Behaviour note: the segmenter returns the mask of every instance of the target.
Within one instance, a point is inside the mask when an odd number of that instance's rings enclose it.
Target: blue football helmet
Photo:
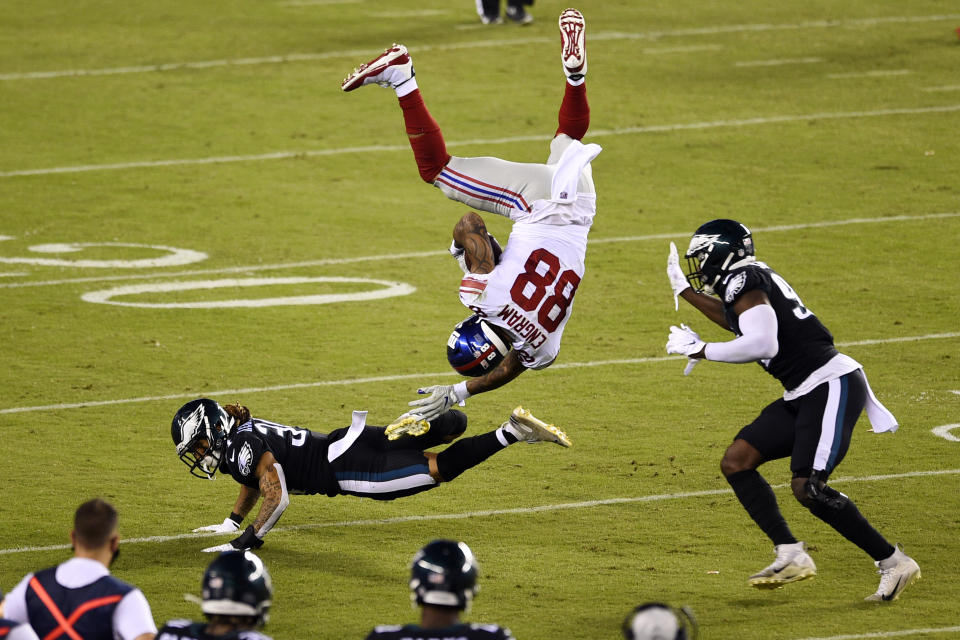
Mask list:
[[[508,353],[510,348],[488,323],[475,314],[456,325],[447,342],[447,358],[452,367],[463,375],[471,377],[481,376],[496,367]]]
[[[428,605],[468,610],[479,587],[477,585],[478,567],[472,551],[465,543],[442,539],[438,539],[427,544],[418,551],[411,563],[411,575],[409,584],[412,599],[419,605]]]

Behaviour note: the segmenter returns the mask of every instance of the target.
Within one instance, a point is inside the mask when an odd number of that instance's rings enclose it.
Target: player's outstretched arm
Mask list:
[[[702,293],[695,292],[692,288],[688,288],[678,295],[693,306],[709,319],[728,331],[732,331],[725,318],[722,302],[718,299]]]
[[[471,396],[498,388],[510,382],[526,370],[519,358],[515,349],[511,349],[505,358],[493,369],[482,376],[467,380],[466,385],[467,390]]]
[[[240,536],[228,543],[204,549],[203,552],[216,552],[234,549],[257,549],[263,545],[262,539],[278,520],[289,503],[289,498],[283,470],[270,451],[266,451],[261,456],[255,471],[255,476],[259,482],[259,491],[252,490],[263,497],[255,522],[247,527]],[[238,505],[243,498],[242,493]]]
[[[720,300],[694,290],[689,283],[686,275],[680,266],[678,250],[674,242],[670,242],[666,272],[673,291],[675,302],[675,309],[678,310],[678,298],[681,297],[718,325],[727,330],[731,330],[727,323],[724,313],[723,306]]]

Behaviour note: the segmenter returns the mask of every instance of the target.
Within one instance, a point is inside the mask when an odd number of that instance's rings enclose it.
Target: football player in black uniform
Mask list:
[[[569,448],[571,442],[562,431],[535,418],[531,413],[518,406],[500,427],[487,433],[458,440],[439,453],[424,451],[457,438],[466,430],[467,418],[461,411],[449,411],[430,422],[407,418],[420,424],[391,441],[384,427],[365,426],[366,411],[354,411],[351,426],[325,434],[252,417],[248,409],[238,404],[223,407],[211,399],[199,399],[186,403],[173,418],[171,432],[179,456],[195,476],[213,479],[218,468],[242,485],[232,513],[222,523],[193,530],[220,533],[237,531],[260,497],[264,497],[255,520],[232,542],[203,550],[208,552],[261,547],[263,538],[288,506],[290,494],[352,495],[389,500],[426,491],[452,479],[515,442],[552,442]]]
[[[739,222],[721,219],[705,223],[694,233],[686,253],[690,271],[684,275],[675,245],[671,243],[667,272],[675,295],[683,298],[710,319],[738,336],[731,341],[707,343],[685,325],[672,327],[666,351],[690,357],[685,374],[701,359],[735,363],[758,362],[786,388],[783,397],[769,404],[752,423],[742,428],[724,454],[720,469],[747,512],[775,545],[776,561],[748,579],[757,588],[773,588],[814,576],[817,570],[804,545],[794,537],[779,510],[774,493],[757,469],[765,461],[791,457],[792,492],[800,503],[872,557],[882,576],[877,591],[865,599],[872,601],[892,601],[920,575],[919,565],[875,530],[847,496],[826,485],[830,475],[847,453],[855,423],[865,408],[875,431],[895,431],[898,425],[892,414],[876,399],[858,362],[836,350],[831,333],[804,304],[786,281],[765,264],[756,260],[751,232]]]
[[[464,623],[460,619],[461,612],[468,611],[477,590],[477,564],[472,552],[466,543],[440,539],[432,541],[419,550],[412,560],[409,585],[412,597],[420,608],[420,625],[381,625],[373,628],[366,640],[435,640],[439,638],[462,640],[513,640],[512,632],[495,624]]]
[[[157,640],[272,640],[256,630],[266,623],[272,600],[272,585],[270,575],[262,561],[253,552],[232,550],[222,553],[211,562],[204,574],[201,585],[201,608],[207,619],[205,623],[186,620],[171,620],[158,631]]]

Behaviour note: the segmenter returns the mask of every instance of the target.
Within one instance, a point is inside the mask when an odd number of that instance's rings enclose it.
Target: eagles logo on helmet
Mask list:
[[[499,364],[507,354],[510,348],[487,322],[474,314],[458,324],[450,335],[447,345],[447,358],[452,367],[463,375],[471,377],[481,376]]]
[[[687,279],[695,291],[713,294],[717,285],[730,270],[755,260],[755,251],[751,233],[743,224],[730,219],[716,219],[701,225],[694,233],[685,256],[688,262]]]
[[[234,422],[233,418],[216,402],[205,397],[187,403],[179,409],[172,421],[171,432],[179,457],[190,469],[191,475],[212,480],[219,465],[222,452],[226,444],[226,437]]]
[[[409,584],[412,599],[419,605],[428,605],[468,610],[478,589],[477,582],[478,568],[473,553],[465,543],[451,540],[438,539],[427,544],[418,551],[411,563],[411,575]]]

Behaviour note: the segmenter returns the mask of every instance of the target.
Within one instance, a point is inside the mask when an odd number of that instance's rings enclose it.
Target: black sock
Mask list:
[[[855,504],[848,499],[843,508],[838,510],[818,502],[809,507],[811,513],[828,524],[848,540],[866,552],[876,561],[885,559],[894,553],[895,549],[866,519],[859,511]]]
[[[752,469],[737,472],[726,477],[735,494],[750,516],[767,536],[773,541],[774,545],[787,544],[792,544],[797,542],[780,512],[775,495],[767,482],[757,471]]]
[[[500,10],[500,0],[482,0],[482,6],[484,14],[489,17],[494,17],[499,16]]]
[[[496,431],[458,440],[437,455],[437,465],[440,475],[444,481],[451,481],[464,471],[482,462],[506,446],[498,439]]]

